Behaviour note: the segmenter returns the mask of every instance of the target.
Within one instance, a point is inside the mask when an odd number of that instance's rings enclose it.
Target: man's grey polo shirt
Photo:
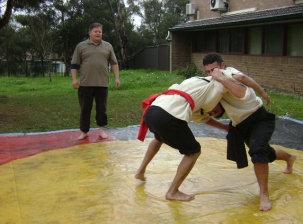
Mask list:
[[[108,68],[109,64],[117,64],[117,60],[115,55],[111,44],[103,40],[97,45],[91,43],[89,39],[79,43],[76,47],[73,55],[71,63],[74,64],[80,65],[80,71],[81,77],[80,86],[97,86],[108,87],[109,81]]]

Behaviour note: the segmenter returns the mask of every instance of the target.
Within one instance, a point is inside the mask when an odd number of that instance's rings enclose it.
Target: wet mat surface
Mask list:
[[[81,143],[76,138],[80,132],[76,133],[56,136],[54,140],[47,140],[47,136],[39,136],[36,142],[34,135],[25,140],[21,138],[0,137],[1,152],[4,144],[10,149],[7,153],[14,155],[10,161],[4,161],[0,167],[0,223],[21,223],[25,224],[42,223],[61,223],[65,224],[86,223],[158,223],[162,224],[179,223],[279,223],[303,223],[302,201],[303,197],[303,151],[280,147],[286,151],[297,155],[293,173],[289,175],[282,174],[286,164],[281,161],[276,161],[270,164],[270,178],[269,182],[270,196],[273,206],[272,210],[267,212],[258,211],[259,199],[258,194],[259,190],[252,164],[243,169],[237,169],[234,162],[226,160],[226,143],[223,139],[197,137],[202,147],[202,153],[192,171],[181,186],[180,190],[197,196],[195,200],[188,202],[166,201],[164,196],[175,174],[178,165],[182,157],[177,151],[164,145],[146,170],[147,182],[140,182],[133,177],[142,160],[150,139],[143,143],[136,140],[117,141],[113,136],[101,143],[98,134],[91,133],[88,139]],[[22,152],[26,156],[17,157],[18,152]]]
[[[99,135],[99,130],[91,130],[88,137],[82,140],[78,140],[77,138],[81,133],[78,131],[61,131],[49,133],[29,134],[24,134],[6,135],[0,136],[0,165],[10,162],[16,159],[23,158],[51,150],[63,148],[77,145],[86,144],[97,142],[112,141],[117,139],[113,136],[108,133],[109,137],[106,139],[102,139]]]

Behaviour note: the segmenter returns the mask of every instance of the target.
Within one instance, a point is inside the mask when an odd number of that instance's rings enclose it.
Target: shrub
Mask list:
[[[185,77],[186,78],[190,78],[196,76],[201,76],[202,74],[202,72],[198,70],[198,69],[195,64],[191,63],[186,66],[181,68],[177,71],[177,75],[181,75]]]

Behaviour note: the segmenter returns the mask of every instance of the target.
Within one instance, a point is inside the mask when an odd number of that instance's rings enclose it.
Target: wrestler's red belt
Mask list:
[[[145,138],[146,134],[148,130],[148,127],[145,122],[144,119],[145,114],[148,109],[154,100],[159,96],[164,94],[167,95],[172,95],[176,94],[181,96],[185,98],[188,102],[189,103],[192,110],[193,110],[195,105],[193,100],[190,95],[183,91],[175,89],[168,89],[162,93],[154,94],[150,96],[144,100],[142,102],[141,108],[146,110],[143,113],[140,124],[140,128],[138,134],[138,140],[142,141],[143,142]]]

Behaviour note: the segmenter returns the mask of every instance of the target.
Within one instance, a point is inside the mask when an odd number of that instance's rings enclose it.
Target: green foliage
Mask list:
[[[166,36],[167,38],[167,30],[172,27],[178,24],[185,22],[187,18],[184,5],[189,1],[181,0],[168,0],[164,1],[152,0],[148,0],[146,1],[142,1],[141,5],[144,12],[143,16],[144,22],[138,31],[145,37],[143,39],[152,45],[156,45],[163,44],[167,43]]]
[[[184,78],[188,78],[196,76],[201,76],[202,74],[202,72],[197,68],[195,64],[191,63],[192,64],[188,64],[188,65],[177,70],[177,75],[180,75],[186,77]]]

